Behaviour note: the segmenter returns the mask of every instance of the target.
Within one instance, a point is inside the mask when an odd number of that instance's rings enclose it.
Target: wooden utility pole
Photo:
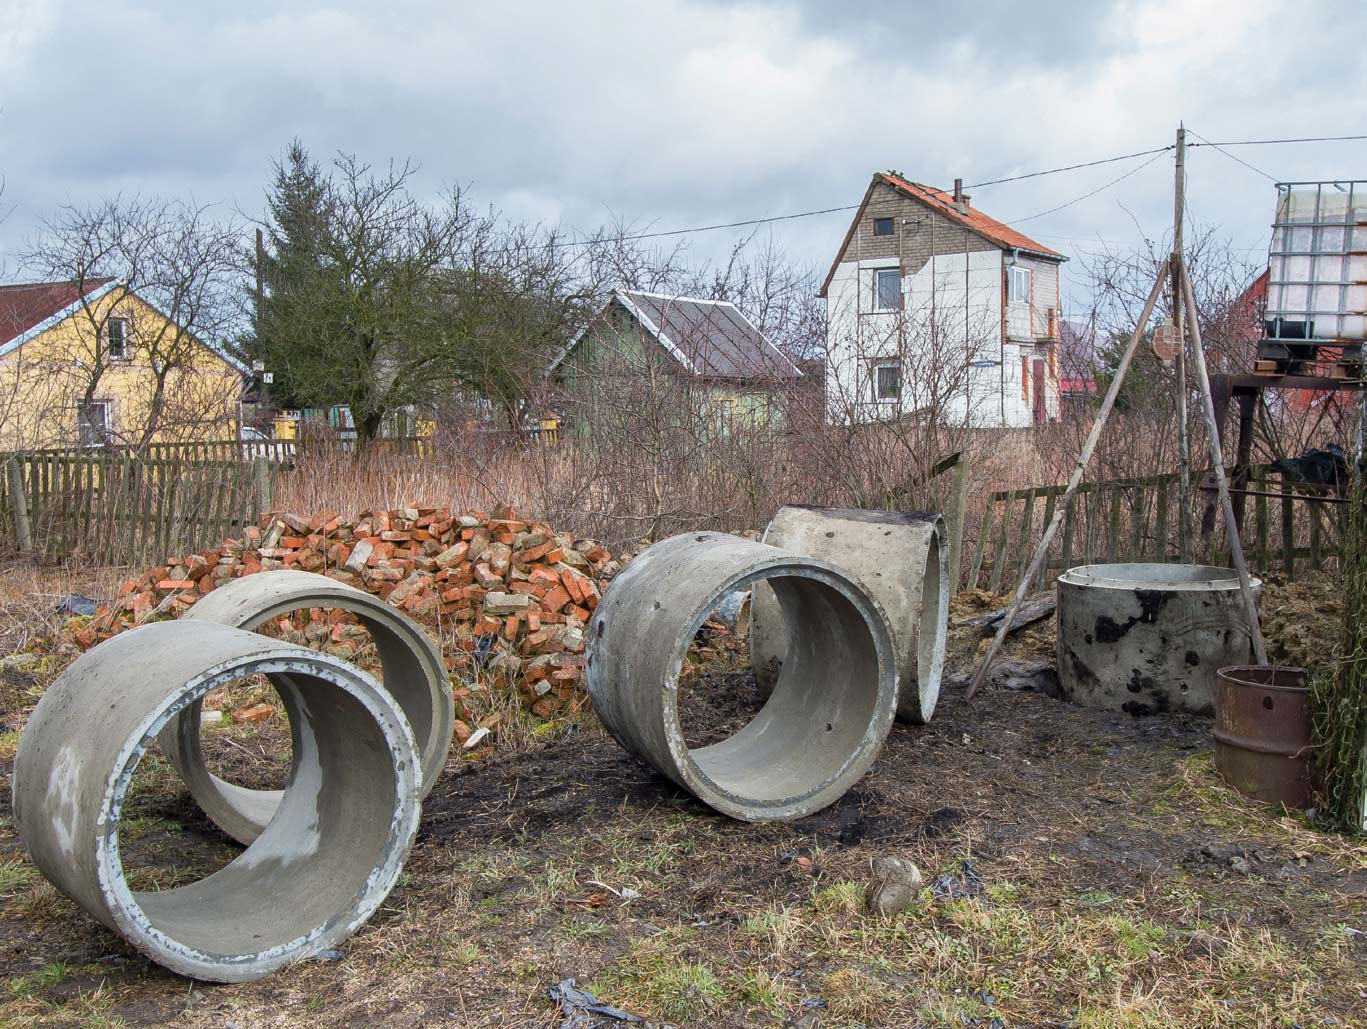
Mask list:
[[[1191,563],[1193,542],[1191,477],[1190,470],[1190,442],[1188,421],[1183,298],[1180,267],[1183,261],[1183,235],[1185,184],[1185,128],[1180,123],[1176,133],[1175,160],[1174,226],[1173,259],[1170,263],[1172,301],[1170,309],[1178,340],[1183,342],[1176,358],[1176,377],[1175,404],[1177,419],[1179,450],[1179,530],[1180,556],[1183,563]]]
[[[255,352],[261,355],[263,339],[264,283],[265,265],[265,248],[262,228],[258,227],[255,232]],[[265,380],[264,370],[260,375],[258,385],[258,409],[263,410],[269,409],[269,393]]]
[[[263,230],[258,227],[255,232],[255,332],[259,343],[262,335],[262,315],[264,295],[264,249]]]

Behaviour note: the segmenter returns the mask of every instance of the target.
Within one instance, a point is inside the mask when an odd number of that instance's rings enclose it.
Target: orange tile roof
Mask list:
[[[1025,249],[1042,255],[1063,259],[1063,255],[1039,243],[1027,236],[969,206],[966,213],[954,205],[952,193],[922,184],[908,181],[889,173],[879,173],[877,177],[894,188],[933,207],[939,213],[1004,247]]]

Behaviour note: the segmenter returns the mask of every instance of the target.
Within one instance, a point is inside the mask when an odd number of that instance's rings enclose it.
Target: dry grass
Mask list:
[[[140,962],[50,886],[26,860],[8,816],[8,778],[18,734],[0,734],[0,906],[7,970],[0,984],[0,1025],[166,1024],[191,1026],[356,1024],[557,1025],[544,990],[570,974],[614,1004],[681,1026],[802,1024],[809,1027],[1053,1025],[1090,1029],[1354,1025],[1367,999],[1363,944],[1348,929],[1367,929],[1367,846],[1317,832],[1300,817],[1262,809],[1230,791],[1208,760],[1147,736],[1139,765],[1116,765],[1113,755],[1129,737],[1076,711],[1054,718],[1030,748],[995,753],[1033,732],[1027,721],[993,722],[989,710],[944,713],[926,730],[896,729],[901,764],[889,771],[887,754],[861,789],[885,791],[888,805],[914,821],[942,804],[966,810],[974,827],[934,838],[910,828],[886,844],[820,847],[812,831],[796,827],[741,827],[710,817],[633,763],[622,764],[590,715],[548,724],[529,718],[511,695],[477,679],[461,701],[466,721],[492,725],[496,743],[472,755],[455,749],[401,883],[375,918],[345,946],[345,960],[294,965],[263,983],[226,987],[193,986]],[[280,507],[353,511],[412,499],[469,508],[507,497],[538,513],[550,471],[570,483],[572,454],[526,453],[502,464],[499,480],[440,458],[306,466],[282,483]],[[194,870],[178,840],[212,830],[194,820],[175,776],[151,758],[125,829],[141,883],[168,886]],[[64,625],[52,606],[66,592],[109,598],[128,570],[13,566],[0,575],[0,638],[10,651],[25,649]],[[1140,852],[1179,827],[1192,837],[1277,851],[1292,871],[1240,881],[1192,871],[1170,854],[1159,869],[1129,861],[1123,839],[1109,865],[1093,853],[1115,826],[1098,828],[1098,810],[1120,811]],[[868,917],[861,906],[870,856],[888,847],[918,862],[930,882],[974,859],[986,870],[986,894],[948,901],[926,890],[912,909],[890,918]],[[22,716],[72,653],[59,647],[22,678],[2,683],[0,714]],[[561,508],[562,525],[582,532],[635,526],[608,503]],[[1005,793],[1052,759],[1073,724],[1091,726],[1031,795],[1002,812]],[[600,795],[569,813],[554,806],[561,795],[598,780]],[[439,828],[468,805],[495,812],[464,832]],[[270,744],[261,727],[231,726],[224,735],[243,744]],[[813,859],[818,875],[798,874],[779,857],[796,849]],[[560,754],[599,754],[603,779]],[[192,856],[210,867],[232,851],[208,845]],[[991,834],[1008,828],[996,859],[981,857]],[[1054,702],[1013,696],[985,701],[1010,707]],[[1297,878],[1303,859],[1318,878]],[[1021,476],[1039,470],[1020,457]],[[496,777],[496,793],[477,792]]]

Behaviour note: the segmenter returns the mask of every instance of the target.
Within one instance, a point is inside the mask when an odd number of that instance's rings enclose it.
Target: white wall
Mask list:
[[[952,423],[976,426],[1029,426],[1034,420],[1020,393],[1020,347],[1002,344],[1002,252],[994,250],[936,256],[902,282],[903,310],[877,313],[873,308],[875,270],[899,266],[896,257],[840,263],[828,288],[827,381],[828,412],[833,421],[868,420],[914,411],[938,402]],[[878,358],[901,358],[905,373],[901,403],[874,400],[870,369]]]

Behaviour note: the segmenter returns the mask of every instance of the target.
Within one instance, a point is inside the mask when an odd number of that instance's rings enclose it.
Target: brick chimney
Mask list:
[[[955,177],[954,181],[953,196],[953,203],[961,210],[965,212],[968,210],[970,197],[963,192],[963,182],[962,178]]]

